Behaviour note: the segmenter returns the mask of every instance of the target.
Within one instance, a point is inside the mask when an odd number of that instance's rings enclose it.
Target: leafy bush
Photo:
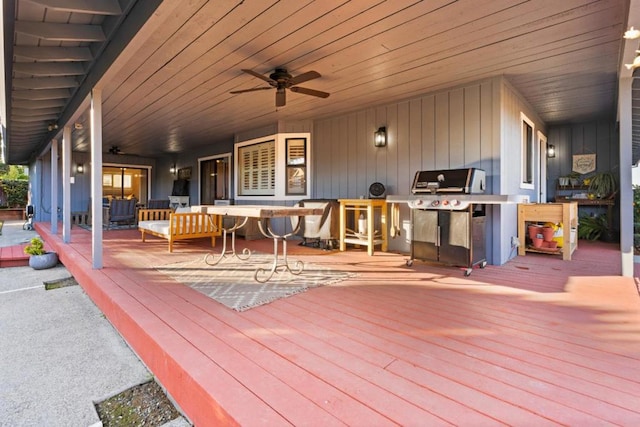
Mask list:
[[[590,240],[598,240],[608,232],[608,222],[606,214],[596,216],[581,216],[579,219],[578,234],[578,238]]]
[[[0,206],[13,208],[14,207],[25,207],[28,200],[28,196],[29,182],[22,180],[0,180],[0,193],[4,194]]]
[[[44,243],[41,238],[37,237],[31,238],[30,244],[24,247],[24,253],[30,255],[42,255],[47,252],[44,248]]]

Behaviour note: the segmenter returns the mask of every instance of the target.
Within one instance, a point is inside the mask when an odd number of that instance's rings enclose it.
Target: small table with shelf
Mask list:
[[[574,229],[577,229],[578,224],[577,209],[577,203],[571,202],[567,203],[530,203],[518,204],[518,236],[519,242],[518,255],[524,256],[526,251],[539,252],[544,252],[531,248],[525,247],[526,239],[526,222],[534,222],[538,223],[551,222],[556,224],[562,222],[563,226],[563,249],[557,253],[562,253],[563,260],[571,260],[572,253],[577,249],[577,235],[572,235]]]
[[[383,252],[387,250],[387,203],[385,199],[340,199],[340,251],[346,251],[346,244],[350,244],[366,246],[368,250],[368,255],[373,255],[375,246],[380,245]],[[358,228],[358,218],[361,213],[365,216],[366,224],[366,229],[364,233],[347,228],[347,213],[353,213],[353,218],[354,228]],[[379,214],[381,230],[375,231],[375,216]]]

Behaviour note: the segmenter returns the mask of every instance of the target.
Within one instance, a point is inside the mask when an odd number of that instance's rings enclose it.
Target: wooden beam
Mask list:
[[[14,88],[23,89],[46,89],[69,88],[77,87],[79,84],[75,78],[71,77],[45,77],[41,78],[17,78],[13,80],[13,84]]]
[[[23,21],[17,21],[15,24],[15,30],[17,33],[24,34],[46,40],[85,42],[98,42],[105,41],[106,38],[101,26],[97,25],[71,24],[48,23]]]
[[[14,63],[14,72],[27,74],[37,76],[59,76],[80,75],[84,75],[85,73],[84,67],[79,63],[21,63]]]
[[[15,108],[11,111],[13,116],[32,116],[35,114],[39,115],[60,114],[61,110],[60,108],[36,109],[25,109]]]
[[[47,8],[60,11],[91,14],[102,15],[120,15],[122,11],[117,0],[31,0],[31,1]]]
[[[46,47],[38,46],[15,46],[14,50],[14,54],[19,57],[35,60],[41,62],[45,62],[54,61],[59,62],[74,61],[90,61],[94,58],[89,48],[87,47],[58,47],[50,46]]]
[[[33,109],[55,107],[61,107],[65,105],[65,100],[61,98],[59,99],[50,99],[39,101],[34,101],[25,99],[21,99],[13,100],[12,105],[16,108],[26,108]]]
[[[66,99],[70,97],[70,92],[66,89],[45,89],[41,90],[14,90],[12,94],[12,99],[36,100],[59,99]]]
[[[31,122],[40,121],[53,120],[57,119],[58,115],[56,114],[45,114],[43,115],[21,116],[12,115],[10,120],[17,122]]]

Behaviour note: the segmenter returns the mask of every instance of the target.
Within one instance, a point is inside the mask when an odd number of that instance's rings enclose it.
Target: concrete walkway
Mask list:
[[[79,285],[45,291],[44,282],[71,277],[63,264],[52,269],[34,270],[29,267],[0,268],[0,360],[2,364],[0,371],[0,426],[86,426],[101,425],[94,407],[94,403],[148,380],[153,377]],[[22,231],[22,222],[5,222],[0,239],[0,245],[5,246],[23,243],[35,235],[34,231]],[[173,421],[170,425],[189,425],[183,420],[178,424]]]

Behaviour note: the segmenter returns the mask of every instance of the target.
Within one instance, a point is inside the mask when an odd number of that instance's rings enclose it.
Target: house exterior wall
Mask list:
[[[350,198],[367,197],[369,185],[375,182],[384,183],[388,194],[408,195],[415,173],[420,170],[467,168],[472,167],[484,169],[487,174],[487,192],[499,194],[504,184],[501,175],[501,121],[510,119],[510,114],[501,112],[501,99],[513,100],[511,95],[502,95],[505,85],[502,78],[498,77],[417,97],[406,101],[357,111],[348,115],[315,121],[312,148],[314,152],[314,186],[311,195],[316,198]],[[410,212],[407,206],[401,206],[401,219],[403,231],[400,238],[390,239],[390,250],[408,253],[410,249]],[[492,249],[494,240],[510,240],[501,236],[500,216],[501,206],[488,208],[487,247]],[[378,148],[373,146],[373,134],[380,126],[387,126],[387,147]],[[497,252],[488,251],[488,262],[493,263],[504,263],[510,253],[501,254],[502,245],[497,245]],[[515,235],[517,227],[514,221],[506,236]]]
[[[499,150],[497,154],[498,158],[498,171],[499,178],[494,181],[493,194],[500,194],[527,195],[533,203],[538,201],[540,178],[539,174],[540,166],[540,153],[538,149],[534,150],[534,189],[521,188],[522,172],[522,113],[533,122],[533,130],[537,147],[537,136],[538,130],[548,137],[547,127],[535,111],[509,83],[506,79],[502,78],[500,82],[499,98],[498,102],[500,114],[498,138]],[[517,255],[517,251],[511,248],[511,236],[517,236],[517,205],[503,205],[494,209],[494,215],[492,219],[495,238],[492,243],[492,250],[494,257],[491,262],[500,265]]]
[[[596,121],[555,126],[550,129],[548,143],[556,146],[556,157],[548,161],[548,174],[547,191],[550,201],[553,201],[556,191],[558,177],[570,175],[572,169],[572,163],[573,155],[584,154],[596,154],[596,172],[605,172],[610,171],[619,179],[620,170],[619,157],[619,136],[618,127],[614,120],[601,119]],[[579,215],[601,214],[606,212],[605,208],[581,206],[579,210]],[[615,205],[613,214],[615,227],[619,227],[619,205]],[[632,167],[630,158],[628,164],[624,167]]]

